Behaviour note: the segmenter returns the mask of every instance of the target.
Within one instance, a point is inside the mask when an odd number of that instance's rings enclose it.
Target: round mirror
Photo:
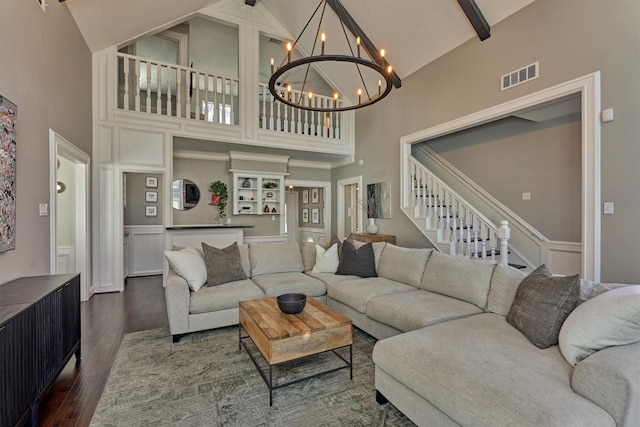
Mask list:
[[[188,179],[177,179],[173,181],[172,188],[172,204],[174,209],[183,211],[191,209],[196,206],[200,199],[200,191],[197,185],[192,181]]]

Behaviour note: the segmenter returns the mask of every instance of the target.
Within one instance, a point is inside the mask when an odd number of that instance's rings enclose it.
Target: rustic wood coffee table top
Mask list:
[[[286,314],[281,312],[277,304],[276,297],[241,301],[239,305],[239,312],[240,324],[247,332],[270,365],[325,351],[332,350],[352,344],[352,321],[347,317],[310,297],[307,297],[307,302],[303,311],[297,314]]]

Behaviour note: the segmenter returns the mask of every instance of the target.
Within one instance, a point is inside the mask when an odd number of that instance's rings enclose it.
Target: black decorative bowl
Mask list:
[[[306,295],[297,293],[288,293],[277,296],[277,302],[278,306],[283,313],[290,314],[296,314],[301,312],[304,308],[306,304]]]

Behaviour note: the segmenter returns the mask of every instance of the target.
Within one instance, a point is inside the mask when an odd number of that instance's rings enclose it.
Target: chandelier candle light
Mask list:
[[[276,69],[274,58],[270,60],[271,76],[269,83],[269,90],[276,100],[293,107],[311,111],[324,112],[335,112],[346,111],[364,107],[376,103],[388,95],[394,86],[398,89],[401,85],[400,79],[391,66],[386,62],[384,48],[378,51],[372,43],[344,8],[339,0],[321,0],[300,34],[294,42],[287,42],[286,57]],[[314,93],[310,90],[305,91],[308,82],[309,70],[311,65],[316,63],[353,64],[360,82],[358,88],[353,95],[357,95],[357,103],[348,104],[345,96],[341,97],[337,90],[333,95],[333,102],[323,102],[316,106],[314,100]],[[325,49],[329,38],[325,32],[320,33],[327,4],[334,11],[343,30],[350,55],[340,54],[326,54]],[[292,61],[292,53],[298,44],[305,31],[315,16],[321,9],[321,14],[310,55]],[[292,96],[293,85],[285,80],[285,74],[299,67],[306,67],[299,97]],[[376,79],[378,84],[377,91],[370,91],[368,87],[362,72],[368,69],[380,75],[369,84],[375,87]],[[354,54],[352,46],[353,40],[348,37],[347,30],[355,37],[356,53]],[[318,40],[320,41],[320,54],[313,54]],[[369,58],[361,58],[361,47],[363,48]],[[304,49],[296,49],[298,53]],[[307,102],[302,101],[306,96]]]

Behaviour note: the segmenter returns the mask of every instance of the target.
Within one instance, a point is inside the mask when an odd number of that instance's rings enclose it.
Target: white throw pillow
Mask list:
[[[640,341],[640,285],[630,285],[605,292],[579,305],[566,319],[560,331],[559,338],[559,346],[564,357],[571,365],[575,365],[597,351],[611,346],[631,344]]]
[[[325,249],[319,245],[316,245],[316,263],[312,269],[312,273],[335,273],[337,269],[339,264],[338,249],[338,244],[334,243],[329,249]]]
[[[207,273],[204,259],[195,248],[188,247],[177,251],[165,251],[164,253],[171,267],[175,272],[186,280],[190,288],[194,291],[198,291],[207,281]]]

